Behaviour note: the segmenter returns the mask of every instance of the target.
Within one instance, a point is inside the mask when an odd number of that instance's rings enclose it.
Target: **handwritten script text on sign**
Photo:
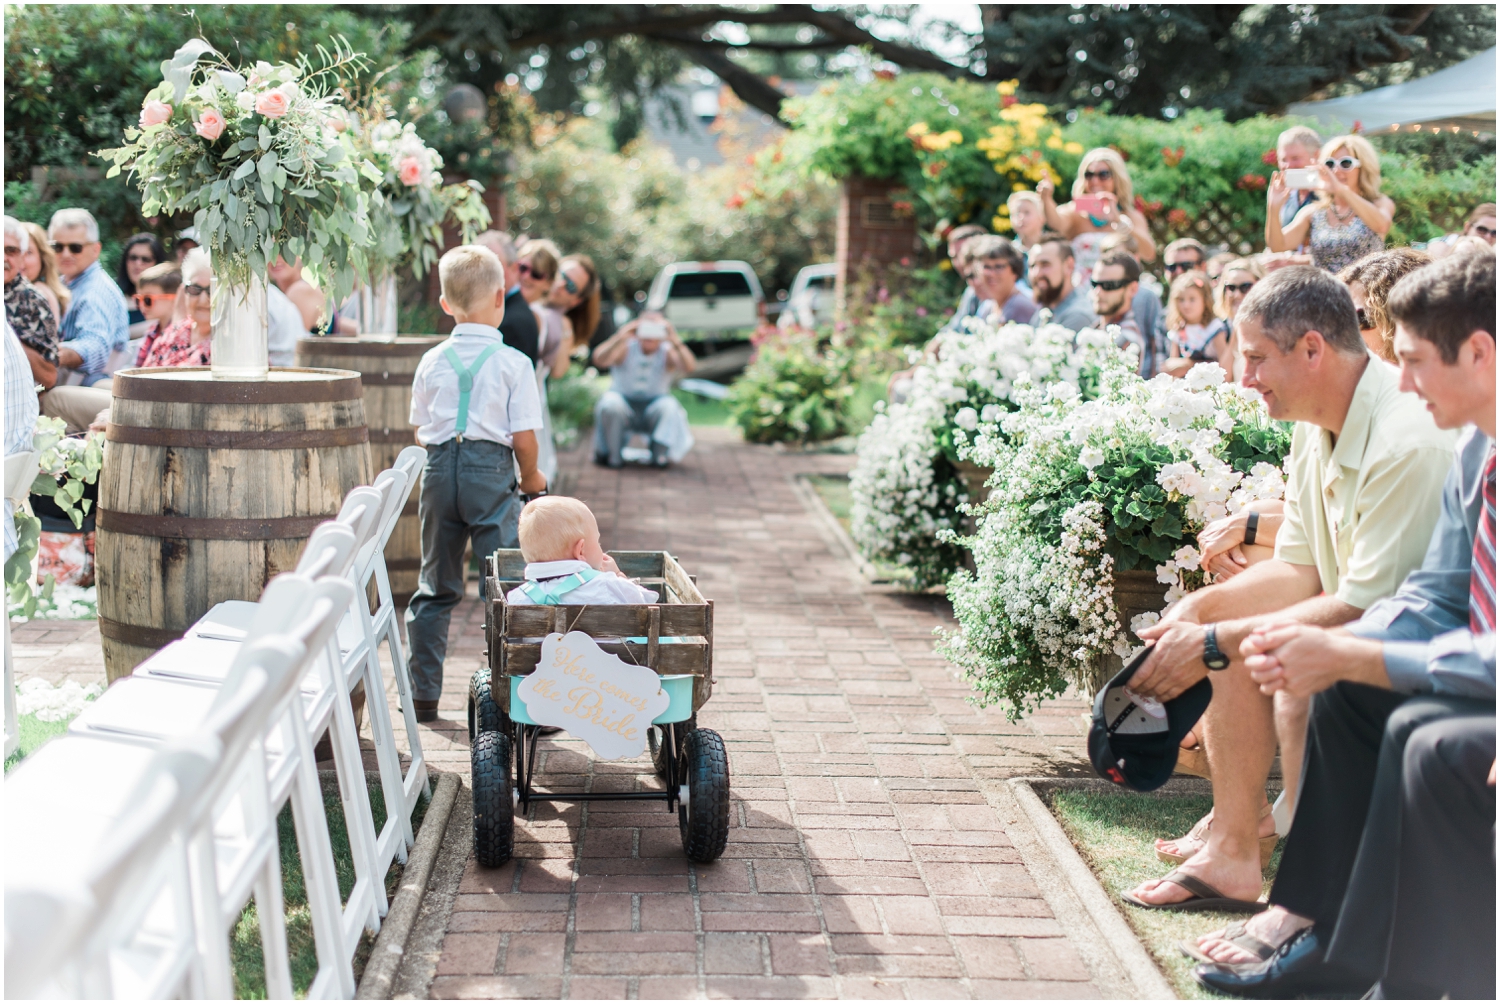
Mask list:
[[[552,633],[543,640],[539,666],[517,688],[529,716],[539,724],[560,727],[586,741],[600,759],[613,760],[640,755],[645,749],[649,724],[669,706],[670,698],[661,687],[658,674],[650,668],[628,664],[601,649],[588,635],[577,631],[563,635]]]

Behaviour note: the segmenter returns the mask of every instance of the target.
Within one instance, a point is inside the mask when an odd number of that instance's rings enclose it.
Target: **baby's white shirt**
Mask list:
[[[659,596],[656,592],[612,573],[605,572],[584,583],[564,596],[565,605],[597,604],[602,605],[656,603]],[[592,569],[586,562],[575,560],[527,563],[524,572],[526,579],[533,581],[561,577]],[[518,585],[507,594],[507,603],[514,605],[533,605],[532,601]]]

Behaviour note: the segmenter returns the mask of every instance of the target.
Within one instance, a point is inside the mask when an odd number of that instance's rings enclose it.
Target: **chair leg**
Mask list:
[[[290,967],[278,846],[274,842],[271,851],[256,883],[254,896],[259,919],[268,999],[291,1000],[294,995]]]
[[[210,823],[193,837],[190,848],[192,883],[194,891],[194,918],[201,961],[203,986],[209,998],[229,999],[234,995],[229,939],[222,922],[222,906],[219,890],[213,834]]]
[[[352,968],[353,948],[347,946],[342,908],[327,822],[310,739],[300,721],[288,721],[283,728],[291,730],[297,762],[292,792],[294,826],[307,892],[320,974],[314,985],[326,987],[343,999],[353,999],[355,989]],[[288,714],[300,715],[300,707]]]
[[[334,698],[331,729],[336,769],[347,830],[356,870],[356,884],[349,897],[349,910],[362,909],[365,913],[364,925],[372,934],[378,932],[381,918],[388,911],[383,872],[379,867],[375,839],[376,835],[361,751],[352,711],[340,668],[337,685],[340,689]]]
[[[393,829],[397,835],[394,851],[395,858],[405,865],[407,858],[407,851],[415,842],[404,791],[402,770],[396,745],[377,648],[372,647],[364,676],[372,734],[375,743],[382,788],[387,808],[387,820],[385,828],[377,837],[377,844],[385,840],[385,832]]]

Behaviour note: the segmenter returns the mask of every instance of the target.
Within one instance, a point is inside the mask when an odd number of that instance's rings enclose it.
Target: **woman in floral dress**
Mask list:
[[[1326,142],[1318,168],[1320,198],[1300,211],[1284,231],[1280,223],[1280,210],[1290,193],[1281,172],[1274,173],[1268,192],[1267,249],[1273,252],[1289,251],[1308,243],[1314,265],[1335,274],[1367,255],[1383,250],[1385,237],[1391,228],[1394,211],[1394,201],[1380,193],[1381,176],[1377,151],[1365,138],[1348,134]]]

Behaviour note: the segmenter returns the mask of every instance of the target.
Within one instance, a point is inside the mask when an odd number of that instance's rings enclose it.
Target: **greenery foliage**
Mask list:
[[[95,484],[102,467],[105,437],[100,433],[88,433],[81,437],[65,437],[65,423],[58,419],[40,415],[35,422],[32,449],[38,452],[39,467],[30,490],[32,494],[49,496],[79,529],[93,503],[84,497],[87,486]],[[28,620],[37,613],[39,601],[50,598],[51,580],[44,588],[45,595],[39,594],[31,575],[31,566],[39,548],[41,521],[20,508],[13,515],[19,546],[4,566],[7,608]]]
[[[849,377],[849,355],[836,349],[822,348],[815,339],[804,335],[777,336],[761,344],[753,362],[733,385],[727,403],[736,423],[750,442],[818,442],[846,434],[849,424],[849,403],[855,388]]]

